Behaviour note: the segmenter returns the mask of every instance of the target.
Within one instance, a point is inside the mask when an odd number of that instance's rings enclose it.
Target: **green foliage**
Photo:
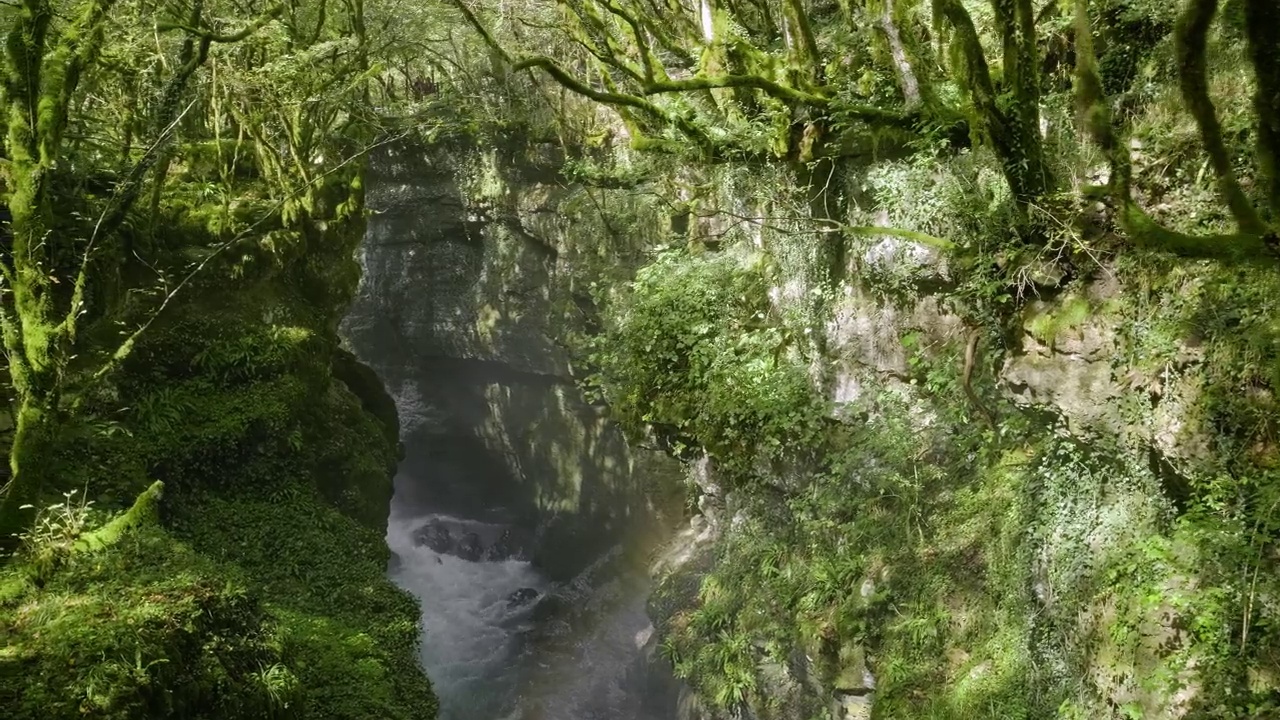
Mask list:
[[[822,439],[824,408],[795,354],[793,334],[772,319],[762,258],[752,266],[729,254],[668,252],[640,271],[604,335],[599,338],[593,360],[600,370],[595,379],[619,422],[636,437],[650,427],[682,457],[703,447],[728,471],[746,477],[760,464],[804,461]]]
[[[242,569],[253,592],[263,598],[276,624],[284,664],[296,678],[305,717],[415,719],[434,712],[435,702],[423,678],[416,651],[419,635],[417,603],[384,578],[388,554],[382,534],[333,509],[316,491],[300,488],[289,494],[265,494],[246,489],[227,492],[197,492],[170,503],[168,513],[177,535],[202,554]]]
[[[1025,450],[974,459],[942,448],[968,445],[974,437],[935,426],[921,433],[911,392],[884,387],[845,426],[840,447],[831,448],[824,470],[780,505],[766,494],[745,499],[751,512],[732,529],[694,605],[671,618],[663,628],[678,672],[721,706],[769,703],[770,688],[756,685],[741,668],[766,663],[788,663],[798,650],[807,656],[817,680],[829,687],[861,682],[855,657],[874,657],[877,712],[889,717],[1042,717],[1062,699],[1062,691],[1036,673],[1037,656],[1025,617],[1032,603],[1026,583],[1031,556],[1023,541],[1029,513],[1030,488]]]
[[[1061,301],[1051,312],[1031,312],[1025,326],[1029,333],[1043,344],[1052,346],[1062,333],[1069,331],[1082,325],[1094,315],[1093,309],[1087,299],[1072,294]]]
[[[418,607],[384,577],[388,553],[383,537],[396,455],[395,437],[329,369],[335,343],[322,309],[289,292],[288,279],[268,276],[189,296],[144,339],[124,365],[110,394],[96,395],[56,448],[67,478],[86,485],[100,507],[122,507],[157,478],[164,481],[163,529],[155,525],[155,498],[99,529],[88,527],[78,502],[60,505],[0,583],[1,616],[13,619],[19,664],[0,667],[3,699],[30,693],[32,704],[16,717],[191,717],[401,719],[433,718],[436,704],[418,663]],[[138,642],[120,639],[142,627]],[[78,623],[93,643],[70,631]],[[34,657],[60,670],[39,670]],[[66,688],[57,704],[48,698]]]
[[[284,671],[277,671],[273,689],[263,684],[260,667],[277,663],[282,653],[274,626],[257,600],[247,593],[240,575],[232,567],[216,564],[192,552],[152,524],[101,551],[71,554],[62,569],[19,595],[5,598],[0,613],[0,633],[7,639],[0,660],[0,701],[14,720],[45,718],[128,718],[168,716],[199,718],[257,718],[298,717],[291,692],[281,694]],[[22,572],[21,566],[4,572]]]
[[[64,493],[64,501],[40,509],[32,526],[22,536],[22,550],[21,561],[37,579],[45,578],[55,569],[66,561],[90,526],[93,518],[93,501],[86,499],[83,494],[73,489]]]
[[[1110,0],[1095,11],[1100,31],[1105,41],[1105,50],[1097,57],[1104,90],[1109,96],[1127,92],[1148,93],[1154,80],[1168,80],[1171,74],[1172,44],[1170,36],[1176,19],[1178,5],[1150,0]]]
[[[955,248],[945,254],[885,235],[857,238],[850,246],[863,259],[858,269],[869,289],[898,303],[913,300],[925,291],[959,283],[978,288],[986,278],[981,270],[1013,247],[1020,221],[1013,196],[1000,180],[1000,168],[988,153],[963,151],[952,155],[945,145],[921,146],[920,151],[903,160],[876,162],[852,177],[845,192],[868,195],[872,201],[867,208],[853,213],[852,224],[904,228],[948,240]],[[1007,285],[1002,278],[993,286],[969,292],[967,312],[995,303],[997,295],[1007,295]]]

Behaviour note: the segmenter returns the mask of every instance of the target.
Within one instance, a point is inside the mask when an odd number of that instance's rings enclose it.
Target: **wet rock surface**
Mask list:
[[[498,562],[526,559],[523,548],[528,542],[527,534],[515,529],[478,521],[438,516],[429,520],[412,534],[414,545],[442,555],[448,555],[472,562]]]
[[[342,331],[355,355],[373,369],[395,403],[404,453],[396,480],[388,542],[393,552],[392,577],[422,601],[422,659],[441,699],[441,720],[494,720],[501,718],[568,720],[672,720],[663,699],[642,691],[628,671],[641,652],[634,635],[649,622],[643,611],[648,589],[644,568],[622,562],[614,550],[621,542],[660,543],[682,508],[677,464],[659,453],[634,450],[605,415],[581,399],[561,339],[572,319],[562,309],[573,277],[563,264],[570,249],[584,243],[583,228],[557,221],[556,205],[574,192],[552,171],[560,161],[482,148],[390,144],[373,154],[368,179],[371,215],[359,258],[364,274]],[[671,498],[655,498],[652,489],[670,482]]]
[[[434,552],[485,561],[529,559],[558,580],[570,579],[638,524],[673,522],[678,506],[661,506],[644,491],[667,479],[676,487],[679,466],[661,454],[631,448],[616,427],[581,398],[562,339],[579,313],[564,313],[571,278],[564,249],[583,244],[582,229],[549,220],[574,191],[556,174],[561,160],[535,152],[513,140],[512,153],[491,154],[480,148],[388,144],[371,157],[368,204],[373,211],[359,257],[365,273],[342,330],[356,355],[377,373],[395,401],[405,453],[395,490],[415,505],[461,518],[485,518],[494,505],[506,507],[514,517],[512,536],[504,539],[480,532],[479,557],[474,539],[453,527],[422,539]]]
[[[507,600],[507,608],[513,609],[526,606],[538,598],[541,594],[538,590],[531,588],[521,588],[508,595]]]
[[[415,544],[426,547],[438,553],[449,553],[453,551],[455,542],[450,530],[441,523],[433,521],[416,533],[415,538]]]

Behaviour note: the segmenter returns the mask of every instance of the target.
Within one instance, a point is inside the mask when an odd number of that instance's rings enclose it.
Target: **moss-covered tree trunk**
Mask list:
[[[1208,30],[1218,10],[1218,0],[1189,0],[1177,26],[1178,73],[1182,94],[1188,108],[1196,122],[1218,182],[1219,191],[1236,220],[1242,232],[1259,235],[1264,232],[1265,227],[1236,178],[1231,159],[1222,135],[1222,128],[1209,93],[1207,61],[1206,53]]]
[[[88,255],[102,225],[97,225],[91,237],[80,237],[60,227],[53,206],[53,177],[63,156],[64,135],[72,102],[81,77],[100,53],[112,0],[88,0],[60,10],[65,24],[53,35],[54,8],[48,0],[22,0],[5,41],[0,98],[7,123],[4,141],[8,179],[4,200],[10,215],[10,245],[0,256],[0,267],[7,292],[0,302],[0,323],[16,407],[15,433],[9,453],[12,476],[0,499],[0,550],[12,550],[18,534],[35,515],[30,505],[37,502],[52,470],[51,448],[56,437],[68,364],[75,352],[77,326],[85,311],[84,297]],[[61,284],[57,277],[69,275],[73,281]]]
[[[279,12],[278,5],[234,34],[219,35],[201,27],[202,1],[191,5],[189,26],[167,26],[187,33],[175,72],[163,88],[149,148],[113,188],[94,224],[77,227],[74,218],[59,218],[54,211],[54,176],[61,163],[66,164],[64,135],[82,76],[94,67],[100,57],[115,0],[83,0],[55,9],[49,0],[23,0],[12,13],[14,21],[5,39],[0,87],[0,110],[7,121],[3,143],[7,178],[0,195],[9,211],[10,246],[0,251],[0,268],[6,292],[0,299],[0,327],[14,394],[10,403],[18,408],[11,457],[12,479],[0,496],[0,548],[9,549],[33,513],[23,507],[37,502],[51,469],[50,449],[56,434],[63,400],[85,389],[68,383],[68,365],[78,354],[105,357],[99,368],[81,374],[94,382],[117,366],[148,321],[116,348],[88,347],[76,335],[90,308],[85,298],[91,284],[102,284],[103,277],[91,277],[93,254],[121,241],[119,230],[141,190],[143,180],[162,153],[180,115],[180,101],[197,69],[204,63],[211,43],[237,42],[258,29]]]
[[[1273,213],[1280,213],[1280,29],[1280,4],[1272,0],[1248,0],[1245,5],[1249,49],[1256,76],[1255,108],[1258,118],[1260,167],[1269,184],[1268,194]]]
[[[993,7],[1003,52],[1003,86],[998,89],[992,78],[980,38],[971,16],[959,0],[936,0],[935,8],[956,31],[955,44],[963,66],[959,71],[972,102],[978,120],[1000,160],[1004,174],[1016,199],[1024,206],[1042,196],[1052,185],[1041,138],[1039,104],[1040,98],[1033,8],[1028,0],[994,0]]]
[[[878,28],[884,35],[907,109],[916,109],[921,105],[923,97],[921,87],[914,64],[909,55],[895,16],[895,6],[892,0],[884,0],[880,16],[876,22]]]
[[[14,437],[11,444],[9,460],[12,477],[0,505],[0,554],[9,554],[18,546],[18,535],[29,525],[35,514],[34,504],[38,501],[53,468],[51,460],[52,450],[57,437],[57,397],[43,397],[38,394],[26,394],[16,412]]]
[[[74,82],[82,66],[69,61],[46,78],[46,48],[53,11],[47,0],[25,0],[17,11],[17,19],[5,40],[4,110],[8,123],[4,149],[8,158],[8,194],[11,246],[2,266],[7,292],[0,309],[0,321],[15,397],[15,432],[10,453],[11,479],[0,502],[0,552],[15,548],[18,534],[34,514],[30,505],[38,500],[51,464],[47,453],[53,436],[52,423],[58,399],[53,387],[59,374],[56,355],[63,331],[53,319],[54,290],[50,278],[63,243],[55,228],[50,195],[51,176],[57,160],[69,97],[67,82]],[[83,7],[83,22],[100,22],[104,3],[94,2]],[[63,57],[79,59],[84,48],[68,43]]]

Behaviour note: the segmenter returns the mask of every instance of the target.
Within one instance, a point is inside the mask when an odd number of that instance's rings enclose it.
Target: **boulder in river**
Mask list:
[[[435,552],[445,554],[454,552],[454,542],[451,531],[441,522],[433,520],[418,531],[415,537],[415,545],[427,547]]]
[[[507,599],[507,609],[513,609],[524,606],[537,599],[540,595],[539,591],[533,588],[520,588],[509,595]]]
[[[512,531],[508,529],[485,551],[485,559],[489,561],[501,561],[517,559],[524,559],[524,550]]]
[[[458,543],[455,549],[456,556],[464,560],[473,561],[480,561],[484,556],[484,548],[480,536],[474,532],[467,532]]]

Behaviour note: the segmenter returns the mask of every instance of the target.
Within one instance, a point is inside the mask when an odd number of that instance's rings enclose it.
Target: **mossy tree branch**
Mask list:
[[[264,27],[267,23],[281,15],[286,7],[282,4],[275,5],[234,33],[219,33],[195,23],[188,24],[176,22],[165,22],[157,23],[157,31],[162,32],[181,30],[194,37],[209,43],[233,43],[242,41]]]
[[[839,229],[843,232],[853,236],[873,238],[887,236],[899,238],[910,242],[948,252],[955,250],[955,244],[949,240],[924,233],[907,229],[881,226],[852,226],[840,224]]]
[[[1117,222],[1135,244],[1176,254],[1182,257],[1216,259],[1228,262],[1274,262],[1274,236],[1268,233],[1239,232],[1235,234],[1196,235],[1174,231],[1159,224],[1137,204],[1132,195],[1132,164],[1128,148],[1121,141],[1104,94],[1093,47],[1092,30],[1087,8],[1088,0],[1076,0],[1076,66],[1075,87],[1078,104],[1088,135],[1107,155],[1111,169],[1110,191],[1117,208]]]
[[[802,85],[817,86],[822,81],[820,60],[821,54],[804,5],[803,0],[784,0],[784,6],[789,27],[793,36],[792,41],[795,47],[799,75]]]
[[[1001,161],[1004,174],[1016,199],[1024,206],[1042,195],[1052,186],[1040,136],[1038,79],[1035,70],[1035,38],[1034,18],[1029,0],[993,0],[997,27],[1002,37],[1005,80],[1008,89],[1004,96],[998,93],[976,28],[968,12],[959,0],[935,0],[935,9],[954,28],[956,48],[961,57],[964,83],[981,125]]]
[[[646,36],[646,30],[640,20],[634,15],[626,11],[617,3],[610,0],[602,0],[604,6],[609,12],[622,19],[630,29],[633,41],[641,58],[645,82],[654,82],[660,71],[662,77],[666,78],[666,73],[662,66],[661,61],[654,56]]]
[[[77,329],[83,315],[94,250],[104,238],[120,242],[118,230],[180,114],[181,98],[213,42],[237,42],[263,26],[268,18],[260,18],[235,34],[222,34],[200,29],[201,1],[192,4],[192,21],[179,27],[195,30],[184,43],[178,68],[160,92],[152,145],[110,196],[89,239],[67,229],[53,211],[53,175],[66,159],[64,136],[82,78],[98,63],[115,0],[83,0],[58,16],[67,19],[54,28],[52,0],[23,0],[5,40],[1,98],[6,119],[4,154],[8,159],[3,199],[10,213],[10,244],[0,256],[6,292],[0,302],[0,324],[15,397],[15,428],[9,455],[11,479],[0,498],[0,555],[13,548],[53,468],[49,458],[68,409],[80,397],[82,377],[96,378],[132,346],[129,340],[107,356],[97,374],[91,370],[70,375],[71,360],[86,351],[77,344]],[[63,286],[59,276],[74,271],[72,283]]]
[[[571,25],[567,30],[572,39],[600,62],[641,83],[652,74],[652,67],[637,66],[627,58],[625,51],[621,48],[619,39],[615,38],[605,19],[598,11],[593,3],[572,4],[563,1],[562,4],[571,15],[576,27]]]
[[[101,527],[82,536],[74,545],[74,552],[94,552],[110,546],[129,534],[145,526],[159,522],[159,504],[163,496],[164,482],[154,481],[147,489],[139,495],[128,509]]]
[[[770,96],[794,105],[805,105],[821,109],[827,108],[830,103],[827,89],[819,89],[819,92],[808,92],[787,86],[757,75],[720,75],[712,76],[701,75],[679,80],[657,80],[643,84],[642,90],[645,95],[684,92],[699,90],[730,88],[749,88],[759,90]]]
[[[1215,107],[1209,95],[1206,50],[1208,30],[1218,10],[1218,0],[1189,0],[1179,18],[1175,32],[1178,61],[1178,74],[1182,95],[1197,125],[1217,179],[1218,189],[1242,232],[1259,235],[1265,232],[1265,226],[1237,181],[1230,157],[1222,137],[1222,130]]]
[[[640,15],[618,0],[590,0],[604,8],[604,13],[588,7],[569,7],[583,30],[570,32],[575,42],[600,64],[603,88],[566,69],[560,60],[542,54],[519,58],[506,48],[464,0],[449,0],[479,37],[513,71],[538,68],[571,93],[614,107],[623,115],[633,135],[633,145],[651,142],[636,123],[641,121],[652,127],[673,127],[692,141],[705,158],[733,152],[732,140],[713,140],[702,125],[723,125],[724,118],[703,119],[702,123],[686,111],[657,104],[649,98],[666,94],[698,93],[726,89],[757,92],[790,108],[808,108],[819,121],[833,113],[874,125],[899,128],[914,128],[923,118],[916,109],[903,111],[840,102],[837,108],[833,89],[809,81],[785,83],[756,71],[749,61],[750,48],[737,47],[730,72],[719,72],[719,64],[696,75],[674,78],[648,43],[663,35]],[[798,35],[801,23],[808,28],[807,18],[801,17],[791,23],[795,50],[813,70],[809,77],[818,78],[817,45],[810,28],[808,41]],[[789,0],[788,18],[804,8],[798,0]],[[708,41],[700,36],[686,41],[698,45]],[[619,71],[616,85],[610,78],[609,69]],[[621,53],[635,53],[637,58],[615,57]],[[747,95],[739,95],[739,102],[750,102]],[[671,11],[650,2],[662,12]],[[740,56],[743,52],[749,53],[746,62]],[[607,21],[615,17],[616,27]]]
[[[1246,33],[1257,85],[1254,97],[1254,108],[1257,115],[1259,162],[1262,173],[1268,184],[1268,197],[1273,213],[1280,213],[1280,32],[1280,5],[1272,0],[1245,0]]]
[[[532,68],[538,68],[542,70],[564,87],[579,95],[604,104],[627,107],[639,110],[659,121],[669,121],[669,117],[662,109],[641,97],[625,93],[598,90],[590,86],[567,71],[551,58],[543,56],[535,56],[521,59],[512,63],[511,69],[516,72]]]
[[[896,20],[893,0],[883,0],[882,12],[876,23],[877,27],[885,37],[890,53],[907,109],[912,110],[919,107],[922,102],[921,86],[918,77],[908,53]]]

